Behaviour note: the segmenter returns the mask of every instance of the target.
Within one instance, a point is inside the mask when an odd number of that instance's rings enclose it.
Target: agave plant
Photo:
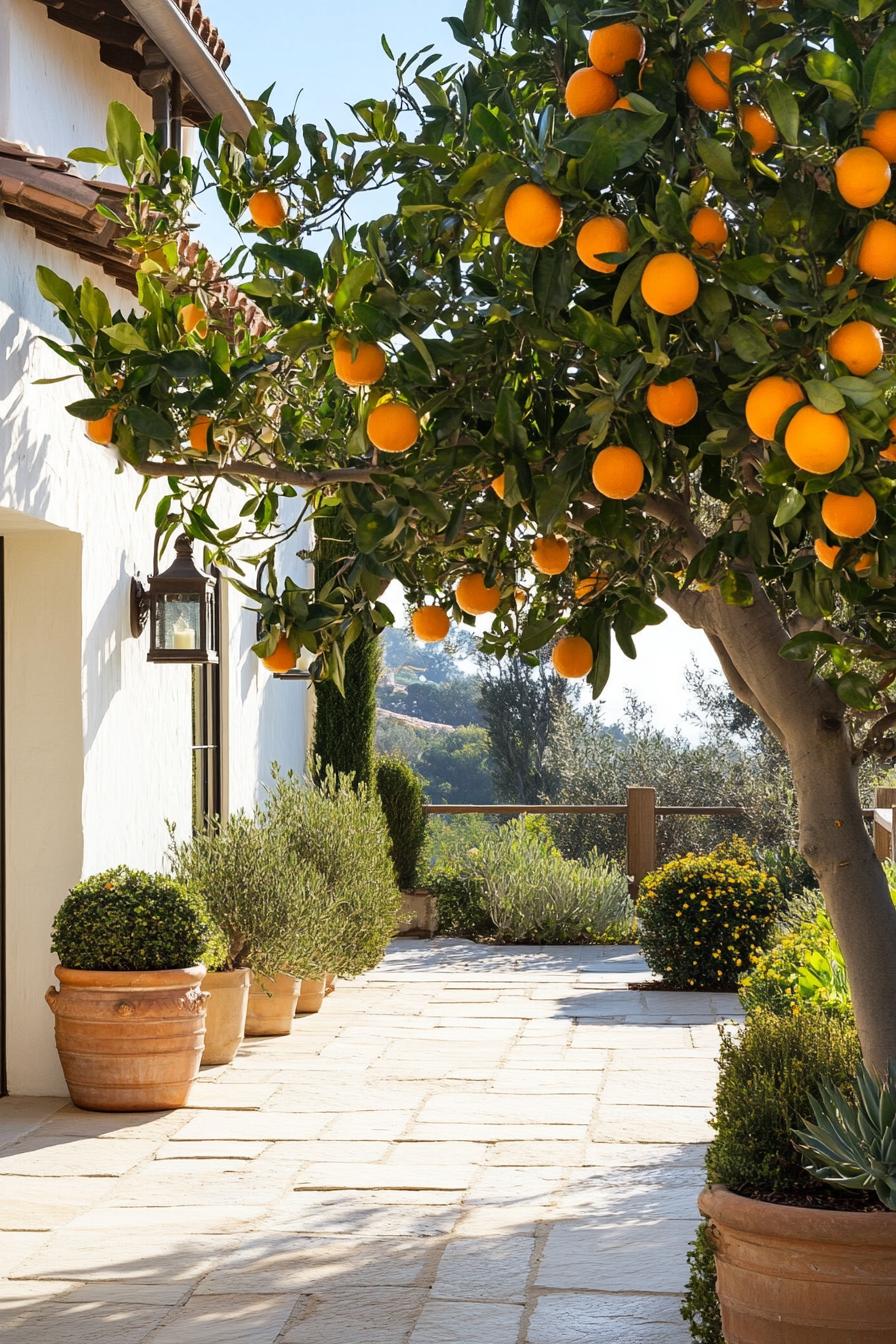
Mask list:
[[[815,1123],[805,1122],[805,1129],[794,1131],[794,1138],[806,1168],[814,1177],[838,1189],[873,1191],[886,1208],[896,1212],[896,1066],[890,1065],[886,1079],[882,1081],[861,1063],[853,1085],[854,1099],[847,1097],[842,1090],[829,1082],[821,1083],[817,1095],[809,1097]]]

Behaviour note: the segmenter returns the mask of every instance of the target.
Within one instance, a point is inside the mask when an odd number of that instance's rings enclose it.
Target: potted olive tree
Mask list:
[[[391,855],[390,838],[379,799],[363,785],[356,786],[352,777],[336,775],[328,769],[317,785],[305,785],[293,775],[275,776],[266,811],[270,826],[305,863],[326,917],[317,943],[306,932],[303,953],[303,989],[298,1011],[318,1011],[326,991],[327,974],[351,979],[378,964],[395,930],[400,901]]]
[[[56,1043],[71,1098],[77,1106],[102,1111],[160,1110],[184,1106],[198,1071],[204,1046],[207,994],[201,987],[205,974],[204,955],[217,936],[213,923],[197,898],[173,879],[120,867],[89,878],[74,887],[55,917],[51,946],[61,961],[56,970],[60,988],[51,987],[45,996],[55,1018]]]
[[[230,1062],[245,1035],[282,1035],[290,1031],[301,984],[301,973],[307,940],[316,940],[321,922],[306,864],[259,812],[251,814],[240,812],[179,844],[173,837],[169,856],[176,876],[200,894],[223,933],[224,949],[220,964],[206,975],[203,987],[210,992],[208,1048],[202,1060],[206,1064]]]

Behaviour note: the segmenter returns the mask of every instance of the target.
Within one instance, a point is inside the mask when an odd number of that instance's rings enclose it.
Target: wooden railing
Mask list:
[[[573,804],[565,805],[543,804],[428,804],[424,810],[430,815],[456,815],[477,814],[485,816],[554,815],[617,815],[626,817],[627,868],[633,893],[637,893],[643,877],[657,867],[657,819],[668,816],[721,817],[744,817],[747,811],[741,806],[658,806],[655,788],[632,786],[627,789],[626,802],[621,804]],[[896,858],[896,839],[894,835],[894,809],[896,805],[896,788],[877,788],[874,808],[863,809],[864,816],[871,824],[875,849],[879,858]]]
[[[625,817],[626,827],[627,868],[633,893],[637,891],[644,876],[657,867],[657,818],[668,816],[741,817],[746,813],[742,806],[658,806],[656,790],[651,787],[630,786],[627,790],[627,802],[620,804],[499,804],[487,805],[465,804],[429,804],[425,810],[429,815],[454,815],[477,814],[488,816],[516,816],[529,814],[550,815],[617,815]]]

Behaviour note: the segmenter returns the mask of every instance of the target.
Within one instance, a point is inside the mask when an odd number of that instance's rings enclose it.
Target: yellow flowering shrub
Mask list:
[[[784,899],[776,879],[759,869],[746,847],[733,847],[730,843],[704,855],[688,854],[673,860],[643,879],[637,907],[640,946],[650,967],[672,989],[735,991],[740,977],[770,940]]]
[[[807,1009],[818,1009],[844,1017],[852,1016],[851,1000],[843,958],[830,920],[824,910],[819,910],[814,919],[783,935],[766,951],[759,955],[751,969],[742,977],[739,990],[741,999],[748,1011],[765,1008],[779,1015],[795,1015]]]

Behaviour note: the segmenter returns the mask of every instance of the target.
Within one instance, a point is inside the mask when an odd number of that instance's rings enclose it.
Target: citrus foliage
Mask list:
[[[658,599],[699,601],[707,585],[732,604],[751,604],[757,578],[789,626],[788,656],[815,661],[848,706],[870,714],[888,707],[894,563],[894,375],[867,326],[891,339],[896,251],[889,164],[896,158],[896,25],[884,0],[821,0],[784,7],[698,0],[683,7],[647,0],[631,10],[573,0],[472,0],[450,25],[470,61],[455,69],[429,51],[396,59],[397,93],[354,106],[355,129],[344,134],[276,117],[264,101],[252,105],[258,122],[245,147],[210,125],[197,166],[159,152],[120,108],[111,110],[109,155],[133,184],[126,243],[140,254],[141,316],[116,315],[88,282],[76,291],[45,271],[39,281],[71,330],[74,345],[59,352],[82,370],[92,395],[70,408],[137,470],[170,481],[156,513],[163,527],[184,526],[252,594],[244,557],[279,535],[283,496],[311,486],[310,514],[333,500],[354,540],[352,558],[322,591],[255,592],[265,632],[258,652],[310,649],[317,673],[340,679],[339,645],[392,619],[379,598],[390,579],[459,620],[494,610],[484,650],[532,654],[562,633],[586,641],[563,666],[600,692],[608,677],[612,640],[633,657],[633,634],[664,617]],[[213,188],[241,233],[225,269],[266,314],[268,330],[254,335],[238,311],[221,309],[204,277],[205,255],[179,265],[175,240],[193,193]],[[345,223],[352,197],[389,183],[398,206],[368,225]],[[213,493],[219,477],[242,481],[248,497],[237,524]],[[570,560],[560,571],[532,564],[538,537],[565,542]]]

